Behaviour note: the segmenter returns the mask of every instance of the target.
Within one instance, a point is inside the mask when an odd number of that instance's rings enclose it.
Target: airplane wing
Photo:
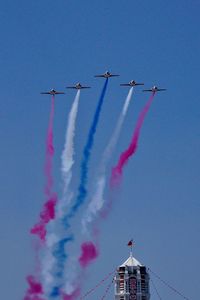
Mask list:
[[[87,89],[92,87],[86,86],[82,86],[81,89]]]
[[[120,86],[130,86],[130,84],[128,83],[126,84],[120,84]]]
[[[143,90],[143,92],[152,92],[152,90],[150,89],[145,89],[147,90]]]
[[[110,74],[108,76],[107,74],[103,74],[101,75],[96,75],[93,77],[101,77],[106,78],[119,76],[121,75]]]
[[[55,92],[55,94],[66,94],[63,92]]]
[[[157,91],[166,91],[166,89],[157,89]]]
[[[49,92],[42,92],[39,94],[52,94]]]
[[[139,86],[144,85],[144,83],[137,83],[134,85]]]
[[[68,89],[78,89],[74,86],[67,86],[69,87],[65,87]]]

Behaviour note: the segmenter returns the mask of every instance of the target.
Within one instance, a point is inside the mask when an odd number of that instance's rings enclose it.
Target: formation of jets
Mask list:
[[[83,86],[79,81],[78,83],[72,86],[68,86],[65,88],[70,89],[77,89],[75,90],[88,89],[92,87],[88,86]],[[120,86],[127,87],[132,87],[144,85],[144,83],[138,83],[134,80],[129,81],[131,82],[125,83],[120,84]],[[121,76],[117,74],[113,74],[108,71],[107,70],[104,74],[96,75],[93,77],[99,77],[106,78]],[[153,93],[162,91],[166,91],[166,89],[160,88],[156,87],[158,86],[153,86],[152,88],[148,89],[144,89],[143,92],[153,92]],[[60,92],[55,90],[56,89],[52,89],[49,91],[45,92],[41,92],[41,94],[46,94],[51,95],[55,96],[53,95],[65,94],[64,92]]]

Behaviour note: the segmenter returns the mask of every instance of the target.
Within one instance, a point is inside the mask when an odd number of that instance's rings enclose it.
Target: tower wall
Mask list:
[[[145,266],[139,265],[134,266],[122,265],[117,270],[115,278],[115,300],[150,300],[149,283],[149,274],[148,274]]]

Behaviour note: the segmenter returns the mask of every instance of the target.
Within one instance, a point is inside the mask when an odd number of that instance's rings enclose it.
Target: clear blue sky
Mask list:
[[[136,243],[134,254],[138,260],[150,267],[191,299],[196,299],[200,293],[199,278],[200,262],[199,258],[200,238],[199,204],[200,134],[199,118],[200,114],[199,84],[200,22],[200,2],[196,0],[177,0],[169,1],[153,0],[133,1],[99,0],[20,1],[9,0],[1,1],[0,22],[0,84],[1,88],[0,125],[1,154],[0,183],[0,238],[1,244],[0,265],[1,299],[10,300],[22,300],[26,286],[25,277],[34,267],[34,255],[28,230],[35,223],[44,200],[43,195],[44,176],[43,171],[45,140],[50,104],[50,98],[39,95],[40,91],[52,88],[63,89],[66,85],[80,81],[94,88],[81,94],[81,102],[77,125],[75,178],[73,187],[76,192],[79,175],[80,158],[92,116],[104,81],[96,79],[92,75],[107,70],[122,74],[120,78],[115,78],[110,81],[96,137],[90,165],[90,187],[96,164],[111,134],[128,90],[119,87],[120,83],[133,79],[145,82],[146,87],[157,84],[168,89],[166,93],[157,95],[143,126],[138,152],[125,169],[124,179],[121,193],[108,220],[102,225],[100,242],[101,256],[88,272],[88,281],[85,285],[85,291],[128,257],[126,244],[132,235]],[[64,138],[67,115],[75,93],[69,91],[66,95],[56,99],[55,130],[55,155],[54,172],[56,184],[56,190],[60,193],[60,156],[64,142]],[[122,133],[120,141],[112,159],[112,165],[116,162],[120,152],[128,145],[138,113],[147,99],[147,95],[141,93],[139,88],[135,93]],[[156,284],[163,299],[181,299],[161,285]],[[152,289],[152,300],[157,298]],[[102,290],[93,299],[100,297]]]

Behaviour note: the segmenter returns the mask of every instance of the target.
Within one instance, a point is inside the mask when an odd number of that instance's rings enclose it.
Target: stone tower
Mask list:
[[[150,298],[149,283],[149,275],[147,272],[146,267],[134,258],[131,250],[130,256],[122,265],[118,267],[114,280],[115,282],[115,300],[149,300]]]

